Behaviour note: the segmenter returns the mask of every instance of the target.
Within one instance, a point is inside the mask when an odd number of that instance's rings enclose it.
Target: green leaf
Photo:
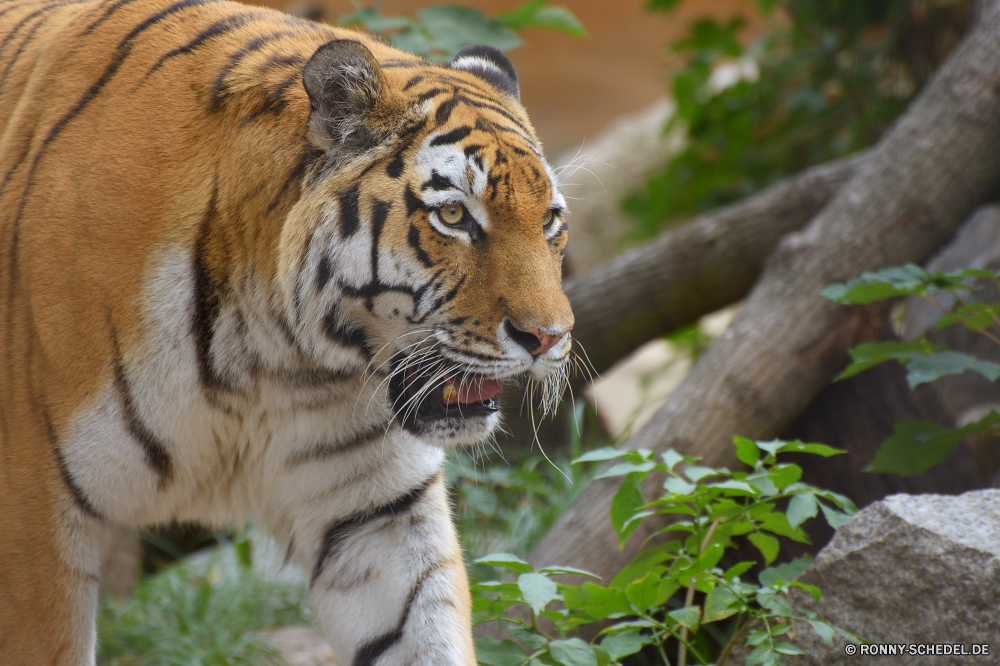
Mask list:
[[[924,336],[908,342],[894,341],[866,342],[856,346],[848,351],[852,361],[833,381],[839,381],[850,377],[881,363],[894,360],[902,362],[912,359],[916,356],[932,353],[944,347],[932,345]]]
[[[614,465],[609,469],[594,478],[603,478],[617,476],[622,476],[634,472],[643,474],[655,468],[655,463],[651,462],[645,462],[637,464],[630,462],[622,462]]]
[[[474,638],[477,662],[493,666],[518,666],[527,662],[527,658],[520,646],[512,640],[506,639],[500,640],[488,638]]]
[[[604,447],[586,453],[572,461],[575,464],[584,462],[601,461],[624,457],[625,452],[612,447]]]
[[[510,622],[507,626],[512,637],[522,642],[525,646],[531,650],[536,650],[545,646],[549,642],[547,638],[523,626]]]
[[[867,304],[894,297],[931,293],[936,289],[932,276],[918,266],[910,264],[900,267],[894,267],[875,272],[864,273],[861,277],[850,280],[846,283],[830,285],[822,291],[822,296],[840,303]]]
[[[691,460],[689,457],[682,456],[673,449],[668,449],[661,454],[664,463],[667,467],[668,470],[672,470],[679,463],[686,460]]]
[[[588,576],[593,578],[600,579],[600,576],[588,571],[582,569],[566,566],[559,566],[557,565],[540,568],[539,572],[550,576],[555,575],[581,575]]]
[[[736,564],[726,570],[722,576],[727,580],[731,580],[741,575],[754,566],[755,563],[750,561],[744,561]]]
[[[980,361],[974,356],[954,351],[947,350],[931,354],[913,354],[906,366],[908,372],[907,379],[911,389],[923,383],[930,382],[945,376],[962,374],[967,370],[977,371],[991,381],[995,381],[1000,375],[1000,365],[987,361]]]
[[[829,507],[824,504],[820,504],[820,507],[828,523],[833,529],[837,529],[850,518],[850,516]]]
[[[782,654],[795,655],[805,654],[805,652],[799,648],[791,644],[783,642],[776,642],[774,646],[774,650]]]
[[[806,491],[795,495],[791,498],[786,511],[786,516],[790,525],[793,529],[798,527],[806,520],[815,517],[818,513],[818,504],[814,496]]]
[[[563,586],[562,591],[563,600],[567,608],[584,612],[598,620],[604,619],[611,615],[622,613],[633,613],[632,609],[626,598],[624,590],[616,588],[606,588],[588,582],[580,586]]]
[[[494,553],[474,560],[474,564],[479,564],[503,568],[520,574],[533,572],[533,568],[530,564],[511,554],[505,553]]]
[[[818,587],[811,585],[795,581],[790,583],[791,586],[800,588],[809,593],[813,596],[814,601],[818,601],[822,598],[822,594]]]
[[[513,30],[519,30],[530,27],[548,28],[579,37],[589,37],[588,33],[573,13],[567,8],[563,6],[545,6],[545,0],[532,0],[509,12],[497,14],[494,18]]]
[[[675,495],[691,495],[697,488],[697,486],[689,483],[678,477],[668,477],[663,484],[664,489]]]
[[[808,567],[812,561],[811,555],[803,555],[789,562],[764,569],[758,575],[758,580],[761,586],[768,587],[775,585],[779,581],[783,581],[786,583],[790,583],[800,576]]]
[[[686,627],[692,631],[697,631],[700,625],[701,608],[696,605],[687,607],[668,612],[667,615],[672,618],[680,625]]]
[[[825,457],[847,453],[844,449],[840,449],[823,444],[815,443],[806,443],[796,440],[797,441],[787,442],[780,452],[791,452],[816,454]]]
[[[750,474],[746,478],[746,482],[758,490],[765,495],[769,496],[778,494],[779,490],[766,471],[761,470]]]
[[[641,492],[640,481],[637,474],[632,473],[625,477],[611,503],[610,518],[612,525],[619,534],[622,545],[633,530],[637,527],[637,523],[633,523],[630,531],[625,531],[626,525],[632,517],[645,502]]]
[[[704,601],[704,606],[703,623],[710,623],[727,618],[739,612],[742,605],[741,601],[731,590],[724,586],[720,585],[714,588],[707,593]]]
[[[779,551],[779,543],[776,538],[759,532],[751,534],[747,537],[758,549],[763,555],[767,564],[771,564],[777,556]]]
[[[755,467],[760,455],[760,450],[754,442],[748,439],[742,437],[736,436],[734,440],[737,456],[741,461],[752,468]]]
[[[626,598],[641,614],[656,605],[660,583],[660,578],[651,573],[644,577],[629,584],[625,589]]]
[[[864,470],[870,472],[888,472],[898,474],[905,477],[920,473],[944,460],[956,444],[971,434],[995,430],[1000,423],[1000,414],[993,411],[979,421],[968,424],[960,428],[951,429],[930,421],[905,421],[895,424],[894,433],[882,444],[873,461]]]
[[[578,638],[572,638],[563,640],[554,640],[549,643],[549,653],[555,661],[566,666],[597,666],[597,660],[591,645]]]
[[[612,661],[618,662],[628,655],[634,654],[640,651],[642,647],[652,642],[652,637],[645,635],[634,629],[624,631],[612,634],[605,637],[600,644],[609,654]]]
[[[825,622],[818,620],[809,620],[809,623],[818,636],[828,644],[832,643],[832,641],[836,634],[833,628]]]
[[[436,5],[420,10],[417,15],[427,33],[445,52],[447,58],[465,46],[476,44],[488,45],[502,50],[514,48],[521,45],[522,41],[507,27],[498,21],[486,17],[474,9],[454,6]]]
[[[375,7],[365,7],[355,12],[341,16],[336,23],[340,25],[360,25],[375,33],[382,33],[406,29],[412,26],[412,22],[409,18],[401,16],[389,17],[381,15]]]
[[[802,470],[798,465],[790,464],[780,464],[771,468],[768,473],[769,477],[779,489],[783,490],[800,479],[802,475]]]
[[[702,466],[690,465],[683,472],[687,478],[696,483],[704,478],[718,475],[718,471],[714,469]]]
[[[556,584],[545,576],[537,573],[525,573],[518,577],[517,583],[525,602],[530,606],[536,615],[550,602],[554,600],[558,594]]]

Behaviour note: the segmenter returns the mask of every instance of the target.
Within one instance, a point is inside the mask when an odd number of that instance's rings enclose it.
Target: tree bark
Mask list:
[[[731,442],[734,433],[753,438],[769,438],[782,430],[807,406],[847,359],[846,349],[871,333],[880,318],[872,308],[838,306],[819,295],[826,285],[851,278],[864,271],[925,259],[952,234],[958,225],[1000,182],[1000,5],[989,7],[979,25],[961,44],[832,202],[804,230],[786,236],[768,261],[763,276],[726,332],[713,343],[681,386],[671,395],[652,421],[624,444],[623,448],[645,447],[697,455],[713,466],[738,464]],[[608,509],[617,485],[613,479],[593,483],[535,549],[530,561],[540,565],[556,563],[587,568],[608,580],[637,550],[653,526],[641,527],[620,552],[608,519]]]
[[[565,289],[572,303],[576,320],[573,336],[598,372],[602,372],[646,342],[743,298],[750,291],[763,269],[765,261],[783,236],[806,225],[832,198],[866,160],[867,152],[812,168],[741,201],[663,233],[658,239],[625,253],[588,273],[567,281]]]

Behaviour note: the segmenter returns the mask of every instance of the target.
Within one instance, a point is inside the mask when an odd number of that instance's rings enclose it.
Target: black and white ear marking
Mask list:
[[[517,74],[510,60],[500,51],[493,47],[482,45],[473,45],[460,49],[448,64],[451,68],[467,71],[483,79],[519,100],[519,88]]]
[[[310,100],[311,108],[308,123],[308,139],[315,145],[329,152],[360,152],[378,143],[382,137],[376,136],[368,120],[377,105],[387,96],[388,86],[381,68],[368,48],[355,40],[339,39],[321,45],[304,66],[302,73],[303,84]]]

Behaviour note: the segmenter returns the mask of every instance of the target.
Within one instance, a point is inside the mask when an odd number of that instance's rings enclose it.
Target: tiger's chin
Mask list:
[[[389,395],[396,419],[405,430],[430,444],[445,447],[468,446],[486,441],[500,425],[501,416],[497,403],[497,395],[503,387],[504,380],[465,373],[450,373],[431,370],[418,373],[397,372],[389,382]]]

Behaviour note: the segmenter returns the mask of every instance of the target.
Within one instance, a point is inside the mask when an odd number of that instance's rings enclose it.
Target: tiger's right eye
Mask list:
[[[465,211],[464,206],[456,203],[454,204],[449,204],[442,207],[438,210],[438,215],[442,222],[448,225],[455,226],[461,223],[465,216]]]

